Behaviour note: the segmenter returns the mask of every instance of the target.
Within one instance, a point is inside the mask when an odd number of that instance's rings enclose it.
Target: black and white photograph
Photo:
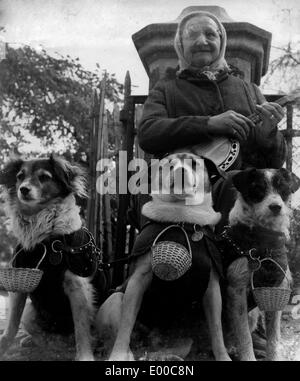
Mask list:
[[[105,376],[195,376],[200,362],[224,361],[300,362],[300,4],[298,0],[151,0],[0,0],[0,362],[101,362]]]

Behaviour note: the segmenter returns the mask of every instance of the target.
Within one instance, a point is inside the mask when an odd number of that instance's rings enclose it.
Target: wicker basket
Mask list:
[[[45,257],[47,251],[45,245],[43,245],[44,251],[43,255],[41,259],[37,264],[36,268],[22,268],[8,267],[0,269],[0,288],[10,292],[14,292],[29,293],[35,290],[39,283],[43,275],[43,271],[38,268]],[[11,263],[22,250],[17,252],[11,261]]]
[[[268,260],[276,264],[284,274],[288,281],[288,287],[254,287],[253,282],[253,278],[254,272],[252,272],[251,277],[251,286],[255,301],[256,301],[257,305],[261,311],[282,311],[288,303],[290,298],[291,292],[290,282],[287,277],[286,273],[280,265],[275,261],[270,258],[266,258],[260,261],[262,262]]]
[[[152,255],[151,259],[152,269],[155,275],[161,279],[166,281],[170,281],[175,280],[179,278],[186,273],[187,270],[191,267],[192,261],[192,253],[190,243],[187,234],[183,228],[178,225],[170,225],[158,234],[152,245]],[[173,227],[178,228],[182,230],[185,236],[188,246],[188,251],[186,247],[178,243],[171,241],[163,241],[156,243],[163,233]]]

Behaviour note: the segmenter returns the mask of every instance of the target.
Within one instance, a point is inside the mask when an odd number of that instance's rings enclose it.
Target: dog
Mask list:
[[[8,324],[0,338],[0,353],[4,354],[11,345],[18,330],[21,320],[25,330],[36,344],[45,344],[50,336],[57,337],[75,333],[76,351],[76,359],[81,361],[94,360],[91,329],[97,306],[105,296],[107,281],[105,274],[97,268],[102,256],[90,232],[82,226],[80,208],[76,203],[76,198],[87,197],[85,172],[80,166],[72,164],[62,158],[52,155],[47,158],[24,160],[18,157],[7,163],[0,176],[0,181],[4,189],[5,209],[10,221],[11,230],[18,242],[12,266],[34,268],[41,259],[40,268],[44,273],[36,289],[29,294],[32,303],[26,303],[27,294],[20,292],[9,293],[10,307]]]
[[[212,245],[206,235],[213,236],[213,229],[220,219],[221,215],[213,210],[211,190],[212,186],[211,181],[220,175],[220,171],[211,161],[199,157],[191,153],[175,152],[163,158],[164,162],[159,164],[152,173],[152,185],[151,192],[152,200],[143,205],[142,214],[148,218],[150,223],[143,228],[136,241],[133,250],[135,256],[134,268],[122,292],[117,292],[111,295],[100,308],[96,320],[100,332],[107,330],[113,347],[109,357],[109,361],[118,361],[135,360],[130,345],[131,338],[136,321],[142,321],[155,327],[162,323],[166,331],[175,320],[178,324],[175,331],[178,338],[181,321],[186,320],[180,315],[182,310],[191,306],[194,297],[198,300],[202,291],[204,310],[208,323],[213,353],[216,360],[231,361],[224,344],[221,319],[222,303],[219,281],[218,265],[205,252],[203,247],[207,244]],[[156,236],[162,231],[162,227],[183,224],[187,232],[191,227],[192,233],[188,236],[193,248],[193,263],[190,269],[179,279],[172,281],[160,280],[153,272],[151,262],[151,246]],[[165,239],[173,241],[177,241],[182,233],[176,229]],[[190,345],[185,345],[186,349],[178,348],[182,352],[179,356],[185,356],[189,351]],[[195,286],[199,279],[205,279],[203,288]],[[164,349],[159,352],[172,354],[172,350]],[[154,356],[157,360],[166,358]],[[183,237],[182,245],[186,244]]]
[[[228,251],[223,254],[232,258],[227,270],[228,287],[227,291],[228,307],[228,318],[232,325],[236,342],[238,355],[241,361],[255,361],[251,333],[255,328],[259,313],[258,308],[252,309],[249,317],[247,312],[251,309],[246,300],[251,300],[250,287],[250,277],[253,271],[252,285],[260,287],[287,287],[291,282],[291,276],[288,265],[286,244],[289,239],[290,218],[291,214],[290,203],[291,195],[300,187],[300,180],[296,175],[285,169],[252,169],[241,171],[233,175],[232,182],[237,192],[236,200],[229,214],[229,225],[222,234]],[[280,360],[280,329],[281,311],[267,311],[263,314],[266,327],[266,360]],[[286,271],[286,277],[282,273]]]

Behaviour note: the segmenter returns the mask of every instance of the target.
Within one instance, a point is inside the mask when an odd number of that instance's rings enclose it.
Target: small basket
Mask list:
[[[271,261],[277,265],[283,273],[288,281],[288,287],[254,287],[253,282],[253,278],[254,272],[252,272],[251,277],[251,286],[255,301],[256,301],[257,305],[261,311],[282,311],[288,303],[290,298],[291,293],[290,282],[287,277],[286,273],[280,265],[275,261],[270,258],[266,258],[260,261],[261,262],[267,260]]]
[[[38,268],[43,260],[45,256],[47,251],[45,245],[42,244],[44,249],[44,252],[42,257],[35,268],[22,268],[8,267],[0,269],[0,287],[6,291],[10,292],[14,292],[29,293],[35,290],[39,283],[42,277],[43,271]],[[12,263],[16,257],[22,250],[22,249],[17,252],[13,258],[10,263]]]
[[[178,225],[170,225],[158,234],[152,245],[152,254],[151,258],[152,270],[157,277],[163,280],[168,281],[176,280],[186,273],[192,264],[192,253],[190,243],[187,234],[183,228]],[[189,251],[186,247],[176,242],[170,241],[163,241],[156,243],[160,236],[166,231],[172,227],[176,227],[181,229],[185,236],[188,246]]]

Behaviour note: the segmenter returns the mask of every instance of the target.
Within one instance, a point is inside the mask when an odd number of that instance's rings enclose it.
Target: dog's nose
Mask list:
[[[271,204],[270,203],[269,208],[273,213],[274,215],[278,215],[279,214],[281,210],[281,206],[278,204]]]
[[[20,191],[23,196],[27,196],[30,191],[30,189],[24,186],[22,186],[21,188],[20,186]]]

